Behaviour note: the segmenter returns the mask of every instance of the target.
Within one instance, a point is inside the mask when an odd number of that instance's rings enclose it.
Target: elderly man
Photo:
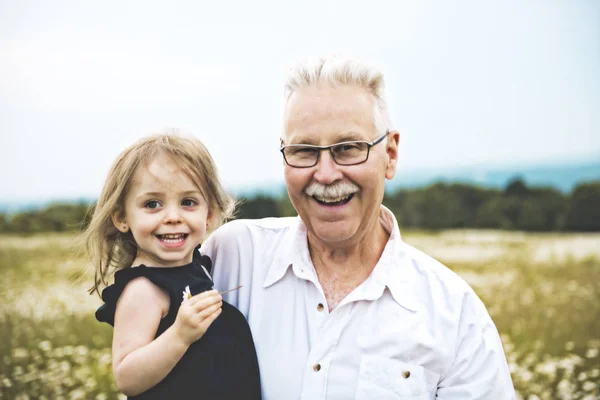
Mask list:
[[[212,260],[215,285],[222,290],[243,284],[243,289],[225,295],[225,299],[239,308],[248,320],[254,336],[260,366],[264,399],[513,399],[515,395],[498,332],[481,301],[463,280],[444,266],[403,242],[395,216],[382,205],[385,180],[394,178],[398,157],[399,134],[391,125],[383,92],[383,73],[359,61],[331,58],[303,64],[292,70],[286,85],[284,129],[280,142],[285,179],[290,199],[299,217],[233,221],[215,232],[201,248]]]

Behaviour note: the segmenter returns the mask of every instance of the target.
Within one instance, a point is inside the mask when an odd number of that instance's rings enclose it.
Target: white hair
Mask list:
[[[392,129],[387,103],[384,96],[384,90],[385,86],[383,74],[378,68],[362,60],[337,56],[329,56],[316,59],[305,60],[290,69],[284,88],[286,106],[293,93],[305,87],[314,86],[320,83],[326,83],[333,86],[340,85],[355,85],[364,89],[373,96],[374,110],[374,122],[376,130],[380,134]]]

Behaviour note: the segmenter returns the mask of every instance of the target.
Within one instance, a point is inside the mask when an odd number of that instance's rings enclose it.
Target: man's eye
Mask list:
[[[356,144],[352,143],[345,143],[347,144],[342,144],[335,147],[335,150],[338,151],[345,152],[358,150],[359,148],[360,147]]]
[[[367,144],[364,142],[349,142],[345,143],[341,143],[337,145],[332,148],[335,155],[339,156],[350,157],[357,157],[363,155],[367,150]]]
[[[289,151],[292,155],[302,155],[311,154],[315,152],[315,149],[314,149],[310,147],[291,147],[290,146]]]
[[[158,201],[152,200],[147,202],[146,201],[145,207],[151,209],[155,209],[159,207],[160,207],[160,203]]]
[[[293,157],[299,159],[311,159],[315,157],[318,153],[318,150],[314,148],[310,147],[291,147],[288,151],[288,156]]]
[[[197,202],[195,200],[191,199],[184,199],[181,204],[182,206],[187,207],[191,207],[197,205]]]

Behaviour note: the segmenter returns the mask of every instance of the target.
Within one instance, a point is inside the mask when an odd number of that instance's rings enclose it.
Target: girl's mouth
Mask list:
[[[187,238],[188,234],[183,233],[179,233],[177,234],[168,234],[156,235],[161,241],[167,244],[175,244],[179,243],[183,241]]]

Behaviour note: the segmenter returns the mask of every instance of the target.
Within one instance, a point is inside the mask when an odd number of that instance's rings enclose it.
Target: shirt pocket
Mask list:
[[[425,400],[434,399],[437,387],[439,376],[419,365],[407,363],[399,360],[373,355],[363,355],[360,366],[355,400],[373,399],[384,400]]]

